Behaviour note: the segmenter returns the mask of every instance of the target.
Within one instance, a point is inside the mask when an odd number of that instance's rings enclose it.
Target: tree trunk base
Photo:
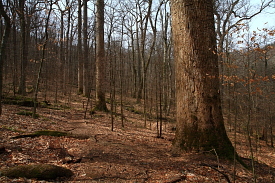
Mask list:
[[[109,112],[109,111],[105,103],[104,104],[100,103],[96,104],[96,106],[90,111],[96,111]]]

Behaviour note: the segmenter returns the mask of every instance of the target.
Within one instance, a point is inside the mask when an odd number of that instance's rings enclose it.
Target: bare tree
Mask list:
[[[106,111],[108,110],[106,105],[105,96],[105,67],[105,59],[104,38],[104,0],[97,0],[96,5],[97,8],[96,13],[96,103],[95,110]]]
[[[83,92],[83,66],[82,43],[82,0],[78,0],[78,91],[81,95]]]
[[[41,78],[41,74],[45,57],[46,46],[49,38],[48,33],[49,24],[51,12],[52,10],[53,1],[52,0],[48,3],[51,5],[49,5],[50,7],[47,15],[45,27],[45,38],[41,44],[42,53],[42,57],[40,61],[40,64],[38,72],[37,79],[35,87],[34,97],[33,101],[34,103],[32,116],[34,119],[36,115],[37,101],[39,86]]]
[[[258,15],[268,7],[269,7],[273,0],[263,0],[260,4],[256,11],[250,10],[253,9],[251,5],[249,0],[226,0],[228,1],[220,0],[215,0],[214,12],[216,23],[216,29],[218,44],[218,53],[222,53],[224,50],[224,42],[226,38],[226,35],[229,34],[232,29],[238,27],[238,25],[244,23],[244,21],[247,21]]]
[[[27,26],[26,23],[25,4],[26,0],[19,0],[17,13],[20,19],[20,23],[21,35],[20,39],[21,41],[21,58],[20,83],[18,93],[24,95],[26,95],[26,69],[28,61],[27,59],[28,53],[28,47],[26,37],[28,33],[26,27]]]
[[[259,5],[255,11],[252,7],[249,0],[226,0],[228,1],[220,0],[215,0],[214,11],[215,18],[216,22],[217,45],[217,52],[219,56],[219,60],[220,72],[223,76],[226,69],[224,65],[228,64],[224,58],[226,58],[225,54],[228,54],[228,50],[229,42],[228,38],[234,29],[240,29],[250,20],[262,12],[268,7],[269,7],[273,0],[263,0]],[[224,85],[221,85],[222,96],[224,92]],[[223,84],[223,77],[220,83]]]
[[[3,68],[6,51],[6,49],[10,33],[11,29],[11,23],[10,19],[5,10],[3,4],[1,0],[0,3],[0,13],[3,18],[4,16],[5,26],[4,35],[3,33],[0,49],[0,117],[2,113],[2,98],[3,80]]]
[[[89,58],[88,41],[88,4],[87,6],[88,0],[83,0],[83,43],[84,51],[83,55],[84,59],[83,64],[83,93],[85,96],[89,96],[90,91],[89,80],[89,67],[88,69],[89,62]]]

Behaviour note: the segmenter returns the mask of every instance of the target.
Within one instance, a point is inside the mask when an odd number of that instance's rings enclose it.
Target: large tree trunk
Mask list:
[[[96,103],[95,110],[106,111],[107,111],[107,109],[105,99],[105,59],[104,40],[104,0],[97,0],[97,4],[96,5],[97,9],[96,16]]]
[[[174,47],[174,53],[176,64],[176,91],[177,113],[177,128],[176,135],[173,146],[177,149],[182,149],[188,151],[207,151],[214,150],[220,155],[233,158],[234,149],[226,133],[222,114],[220,96],[219,83],[218,58],[216,52],[216,42],[213,12],[213,1],[205,0],[171,0],[172,20]]]

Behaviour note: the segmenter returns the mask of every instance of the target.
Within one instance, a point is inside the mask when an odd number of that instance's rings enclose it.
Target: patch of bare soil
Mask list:
[[[124,113],[125,116],[124,127],[121,127],[121,120],[119,115],[115,117],[114,131],[111,131],[111,121],[110,114],[98,112],[91,116],[89,115],[84,120],[84,110],[79,103],[71,108],[63,110],[57,110],[45,108],[39,108],[38,112],[40,116],[37,120],[27,116],[18,115],[17,112],[24,110],[30,110],[30,108],[20,107],[13,105],[4,105],[0,123],[0,143],[3,151],[0,151],[0,169],[25,164],[29,164],[46,163],[66,167],[74,172],[73,178],[61,181],[66,182],[161,182],[165,183],[186,182],[233,182],[234,178],[233,168],[233,163],[228,161],[222,160],[208,152],[201,154],[192,153],[174,154],[171,151],[172,141],[174,134],[171,129],[174,124],[166,123],[162,138],[156,138],[156,121],[147,121],[147,128],[142,127],[144,123],[142,116],[125,110]],[[268,147],[262,143],[257,152],[258,163],[256,165],[257,182],[274,182],[275,174],[275,158],[274,149]],[[86,138],[62,137],[43,136],[13,139],[12,137],[45,129],[63,131],[78,135],[88,137]],[[235,182],[253,182],[252,172],[237,164]],[[237,148],[240,155],[249,159],[248,147],[244,144],[246,144],[244,136],[239,135]],[[24,178],[12,179],[5,177],[0,177],[0,182],[47,182]],[[248,159],[245,163],[251,163]]]

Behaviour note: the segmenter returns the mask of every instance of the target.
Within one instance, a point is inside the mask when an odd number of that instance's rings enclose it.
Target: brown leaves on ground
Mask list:
[[[168,183],[177,182],[233,182],[233,163],[228,161],[222,160],[208,152],[203,154],[173,154],[171,151],[172,141],[174,134],[170,129],[176,124],[166,123],[163,138],[156,138],[155,121],[148,121],[148,128],[143,128],[144,123],[142,116],[125,110],[125,125],[122,129],[119,114],[115,119],[115,128],[113,132],[111,130],[111,123],[110,114],[97,112],[93,115],[84,120],[84,109],[78,106],[71,109],[59,110],[40,108],[38,111],[40,118],[36,119],[26,116],[17,115],[16,113],[24,108],[13,105],[4,105],[0,123],[0,141],[2,149],[0,155],[0,168],[13,167],[17,165],[46,163],[65,167],[73,171],[75,176],[67,181],[70,182],[164,182]],[[274,149],[270,148],[263,144],[257,151],[258,162],[256,165],[257,182],[273,182],[275,175],[274,171],[275,159]],[[55,130],[69,132],[76,135],[84,135],[88,137],[82,139],[70,137],[61,137],[41,136],[33,138],[26,138],[12,139],[11,137],[26,133],[34,132],[38,130]],[[253,182],[253,177],[250,171],[237,164],[235,178],[237,182]],[[240,155],[248,158],[249,155],[244,136],[239,134],[237,148]],[[40,182],[37,180],[32,180],[24,178],[14,179],[10,179],[6,177],[0,177],[0,182]],[[244,161],[250,163],[249,159]],[[152,129],[148,129],[151,124]]]

